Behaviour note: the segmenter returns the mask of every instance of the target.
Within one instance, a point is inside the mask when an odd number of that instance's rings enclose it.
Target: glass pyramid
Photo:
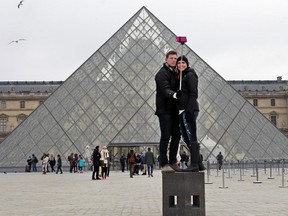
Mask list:
[[[64,161],[71,152],[84,152],[86,146],[121,145],[132,146],[140,143],[159,145],[160,133],[157,116],[154,115],[155,109],[155,85],[154,76],[163,64],[166,52],[172,49],[182,53],[181,45],[175,41],[176,35],[161,23],[147,8],[143,7],[86,61],[35,110],[0,144],[0,167],[23,167],[28,156],[33,154],[41,156],[43,152],[53,152],[61,155]],[[198,137],[201,144],[201,151],[205,160],[215,157],[221,150],[226,160],[286,158],[288,154],[287,138],[204,61],[186,45],[183,46],[183,52],[188,58],[191,65],[196,71],[199,77],[199,94],[200,114],[198,120]]]

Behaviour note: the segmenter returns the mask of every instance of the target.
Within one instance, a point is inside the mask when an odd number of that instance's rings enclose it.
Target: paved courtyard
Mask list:
[[[160,170],[155,170],[153,179],[147,176],[141,175],[130,178],[128,172],[123,173],[119,171],[111,171],[110,176],[105,180],[91,181],[91,171],[80,173],[69,173],[65,172],[62,175],[53,173],[42,175],[41,172],[35,173],[0,173],[0,215],[6,216],[19,215],[23,216],[80,215],[115,215],[129,215],[158,216],[162,215],[162,175]],[[225,215],[229,216],[257,216],[272,215],[283,216],[288,214],[288,188],[279,188],[282,184],[282,177],[278,173],[273,171],[274,179],[268,179],[269,175],[265,175],[261,169],[259,179],[262,183],[253,183],[257,178],[251,177],[252,170],[245,172],[241,182],[238,173],[231,174],[231,178],[227,178],[228,173],[225,173],[224,186],[229,188],[218,188],[223,186],[222,174],[212,171],[209,180],[210,184],[205,184],[206,198],[206,216],[213,216]],[[286,178],[283,185],[288,184]]]

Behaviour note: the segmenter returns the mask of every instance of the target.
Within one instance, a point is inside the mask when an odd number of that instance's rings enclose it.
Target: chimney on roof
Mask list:
[[[282,76],[278,76],[277,79],[277,81],[281,81],[282,80]]]

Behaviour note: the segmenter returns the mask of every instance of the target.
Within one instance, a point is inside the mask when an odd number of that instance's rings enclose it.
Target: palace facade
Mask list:
[[[5,82],[0,82],[0,143],[10,133],[35,109],[56,89],[64,82],[61,81],[9,81]],[[288,137],[288,81],[277,76],[277,80],[253,81],[244,80],[240,81],[226,81],[264,115],[268,119]]]

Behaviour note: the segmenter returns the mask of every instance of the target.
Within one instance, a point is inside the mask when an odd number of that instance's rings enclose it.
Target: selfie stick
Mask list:
[[[181,60],[182,62],[183,50],[183,46],[186,41],[187,43],[187,39],[186,36],[177,36],[176,38],[176,42],[182,43],[180,44],[182,45],[181,52]],[[180,81],[179,90],[183,89],[182,88],[182,69],[180,69]]]

